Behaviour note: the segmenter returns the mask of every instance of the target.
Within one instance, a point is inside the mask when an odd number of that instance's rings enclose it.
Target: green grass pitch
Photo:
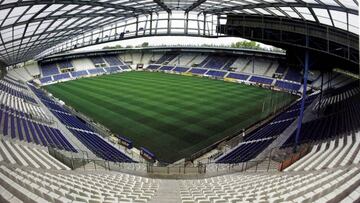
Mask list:
[[[295,97],[285,93],[276,92],[257,87],[204,78],[192,77],[161,73],[138,72],[123,73],[75,80],[45,87],[49,92],[69,105],[110,129],[114,133],[125,136],[133,140],[135,146],[143,146],[155,153],[159,160],[171,163],[194,153],[227,136],[232,135],[266,117],[275,110],[291,102]]]

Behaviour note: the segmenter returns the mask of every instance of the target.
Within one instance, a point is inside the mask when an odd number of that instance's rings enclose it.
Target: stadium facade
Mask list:
[[[231,1],[191,0],[127,0],[75,1],[71,0],[39,1],[1,0],[0,5],[0,65],[2,73],[0,84],[0,202],[274,202],[360,202],[360,93],[358,0],[235,0]],[[172,46],[110,49],[87,51],[74,51],[80,48],[106,43],[148,36],[192,36],[222,39],[222,37],[239,37],[282,48],[281,52],[253,49],[210,47]]]

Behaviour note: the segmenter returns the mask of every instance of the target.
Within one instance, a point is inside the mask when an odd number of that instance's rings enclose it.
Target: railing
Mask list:
[[[279,171],[282,171],[293,164],[294,163],[303,157],[307,154],[308,154],[311,148],[312,147],[307,146],[303,148],[299,151],[299,152],[292,155],[287,159],[281,162],[279,166]]]

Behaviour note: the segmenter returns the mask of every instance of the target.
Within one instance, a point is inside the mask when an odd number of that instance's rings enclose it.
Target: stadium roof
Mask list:
[[[109,41],[135,37],[159,35],[193,35],[212,37],[221,36],[215,30],[220,21],[218,17],[230,14],[235,15],[239,14],[243,15],[272,16],[313,22],[345,30],[358,36],[358,0],[50,0],[0,0],[0,61],[8,65],[29,60],[40,54],[48,54]]]

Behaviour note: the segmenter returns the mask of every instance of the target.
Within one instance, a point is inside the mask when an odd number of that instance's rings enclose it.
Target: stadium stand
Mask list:
[[[61,73],[63,74],[58,74],[53,76],[54,81],[57,81],[70,78],[70,74],[68,73]]]
[[[284,170],[286,171],[300,171],[305,170],[305,171],[326,169],[327,168],[333,168],[345,166],[353,164],[359,164],[360,158],[359,153],[360,143],[359,132],[354,135],[345,136],[338,138],[334,138],[326,142],[322,142],[313,146],[310,152],[305,156],[294,164],[289,167]]]
[[[54,74],[59,74],[60,72],[56,64],[57,63],[49,63],[45,64],[41,64],[40,67],[42,74],[43,78],[45,76],[56,75]]]
[[[120,68],[115,66],[111,66],[111,67],[104,68],[106,72],[110,73],[114,73],[120,71],[121,69]]]
[[[80,70],[82,71],[77,71],[71,72],[71,76],[75,78],[88,75],[88,72],[85,70]]]
[[[72,68],[73,66],[69,60],[66,60],[62,61],[58,61],[57,63],[59,68],[62,69]]]
[[[189,69],[190,68],[180,67],[175,67],[175,69],[173,71],[181,73],[187,72]]]
[[[103,66],[101,65],[106,64],[103,58],[101,57],[91,57],[90,60],[92,61],[95,66]]]
[[[292,83],[283,81],[277,80],[275,84],[276,87],[283,89],[295,91],[299,91],[301,87],[301,84]]]
[[[172,66],[163,66],[158,70],[166,71],[170,71],[175,68]]]
[[[159,187],[159,181],[120,173],[114,174],[97,174],[85,173],[81,174],[71,173],[63,173],[55,171],[39,171],[27,169],[14,168],[2,165],[0,168],[0,178],[6,187],[2,189],[9,193],[14,194],[27,202],[100,202],[146,202],[152,199]]]
[[[160,57],[155,63],[156,64],[163,64],[165,62],[169,62],[176,58],[178,55],[179,54],[173,53],[166,53]]]
[[[193,68],[189,71],[193,74],[202,75],[206,73],[208,70],[206,69]]]
[[[0,150],[4,157],[1,157],[2,161],[12,164],[17,164],[21,166],[36,168],[50,169],[57,170],[71,170],[69,168],[57,160],[48,153],[46,149],[42,149],[34,146],[15,143],[5,140],[0,140]]]
[[[254,76],[250,76],[252,77],[248,80],[255,83],[265,84],[269,85],[273,83],[273,79],[266,78],[262,77]]]
[[[181,181],[180,191],[182,202],[186,203],[193,202],[234,202],[238,201],[249,202],[302,202],[306,201],[311,202],[325,202],[330,201],[339,202],[344,196],[344,192],[357,186],[360,177],[357,165],[343,169],[337,169],[330,171],[326,171],[318,172],[314,171],[303,174],[294,173],[278,174],[258,173],[260,174],[250,174],[228,175],[200,180],[185,180]]]
[[[245,162],[250,160],[254,158],[268,146],[295,120],[299,113],[292,113],[299,108],[300,102],[296,102],[285,111],[261,127],[257,130],[246,136],[243,141],[239,145],[228,152],[217,158],[216,163],[236,163]],[[306,107],[312,103],[317,96],[314,95],[307,98]],[[294,139],[294,138],[287,139],[290,141]]]
[[[288,70],[285,76],[284,77],[285,80],[293,81],[297,82],[301,82],[302,77],[301,76],[300,72],[297,71],[292,69],[288,69]]]
[[[227,73],[228,72],[219,71],[209,70],[206,74],[206,75],[214,77],[224,77]]]
[[[152,70],[156,70],[160,68],[160,66],[158,65],[150,65],[146,68]]]
[[[87,71],[91,74],[100,74],[105,72],[104,69],[100,68],[95,68],[97,69],[90,69]]]
[[[244,81],[248,79],[250,76],[248,75],[237,73],[229,73],[226,77],[240,80],[244,80]]]
[[[31,87],[34,92],[42,101],[49,109],[69,130],[87,147],[95,154],[101,158],[111,161],[116,162],[133,162],[133,160],[117,149],[109,143],[104,140],[97,135],[88,125],[74,116],[67,110],[62,107],[55,102],[48,98],[42,91],[35,88],[36,87]]]
[[[105,61],[110,65],[108,66],[120,66],[125,64],[119,60],[116,56],[105,56],[103,57]]]
[[[360,100],[358,0],[245,0],[219,0],[215,1],[197,0],[182,1],[178,0],[56,1],[1,0],[0,8],[0,203],[77,203],[81,202],[92,203],[233,203],[244,202],[273,203],[277,202],[300,203],[360,203]],[[145,42],[137,45],[132,42],[122,48],[117,42],[141,37],[157,37],[159,46]],[[193,37],[202,37],[216,42],[209,45]],[[169,38],[185,36],[193,38],[175,40]],[[236,37],[244,40],[227,44]],[[167,162],[164,155],[174,159]]]

